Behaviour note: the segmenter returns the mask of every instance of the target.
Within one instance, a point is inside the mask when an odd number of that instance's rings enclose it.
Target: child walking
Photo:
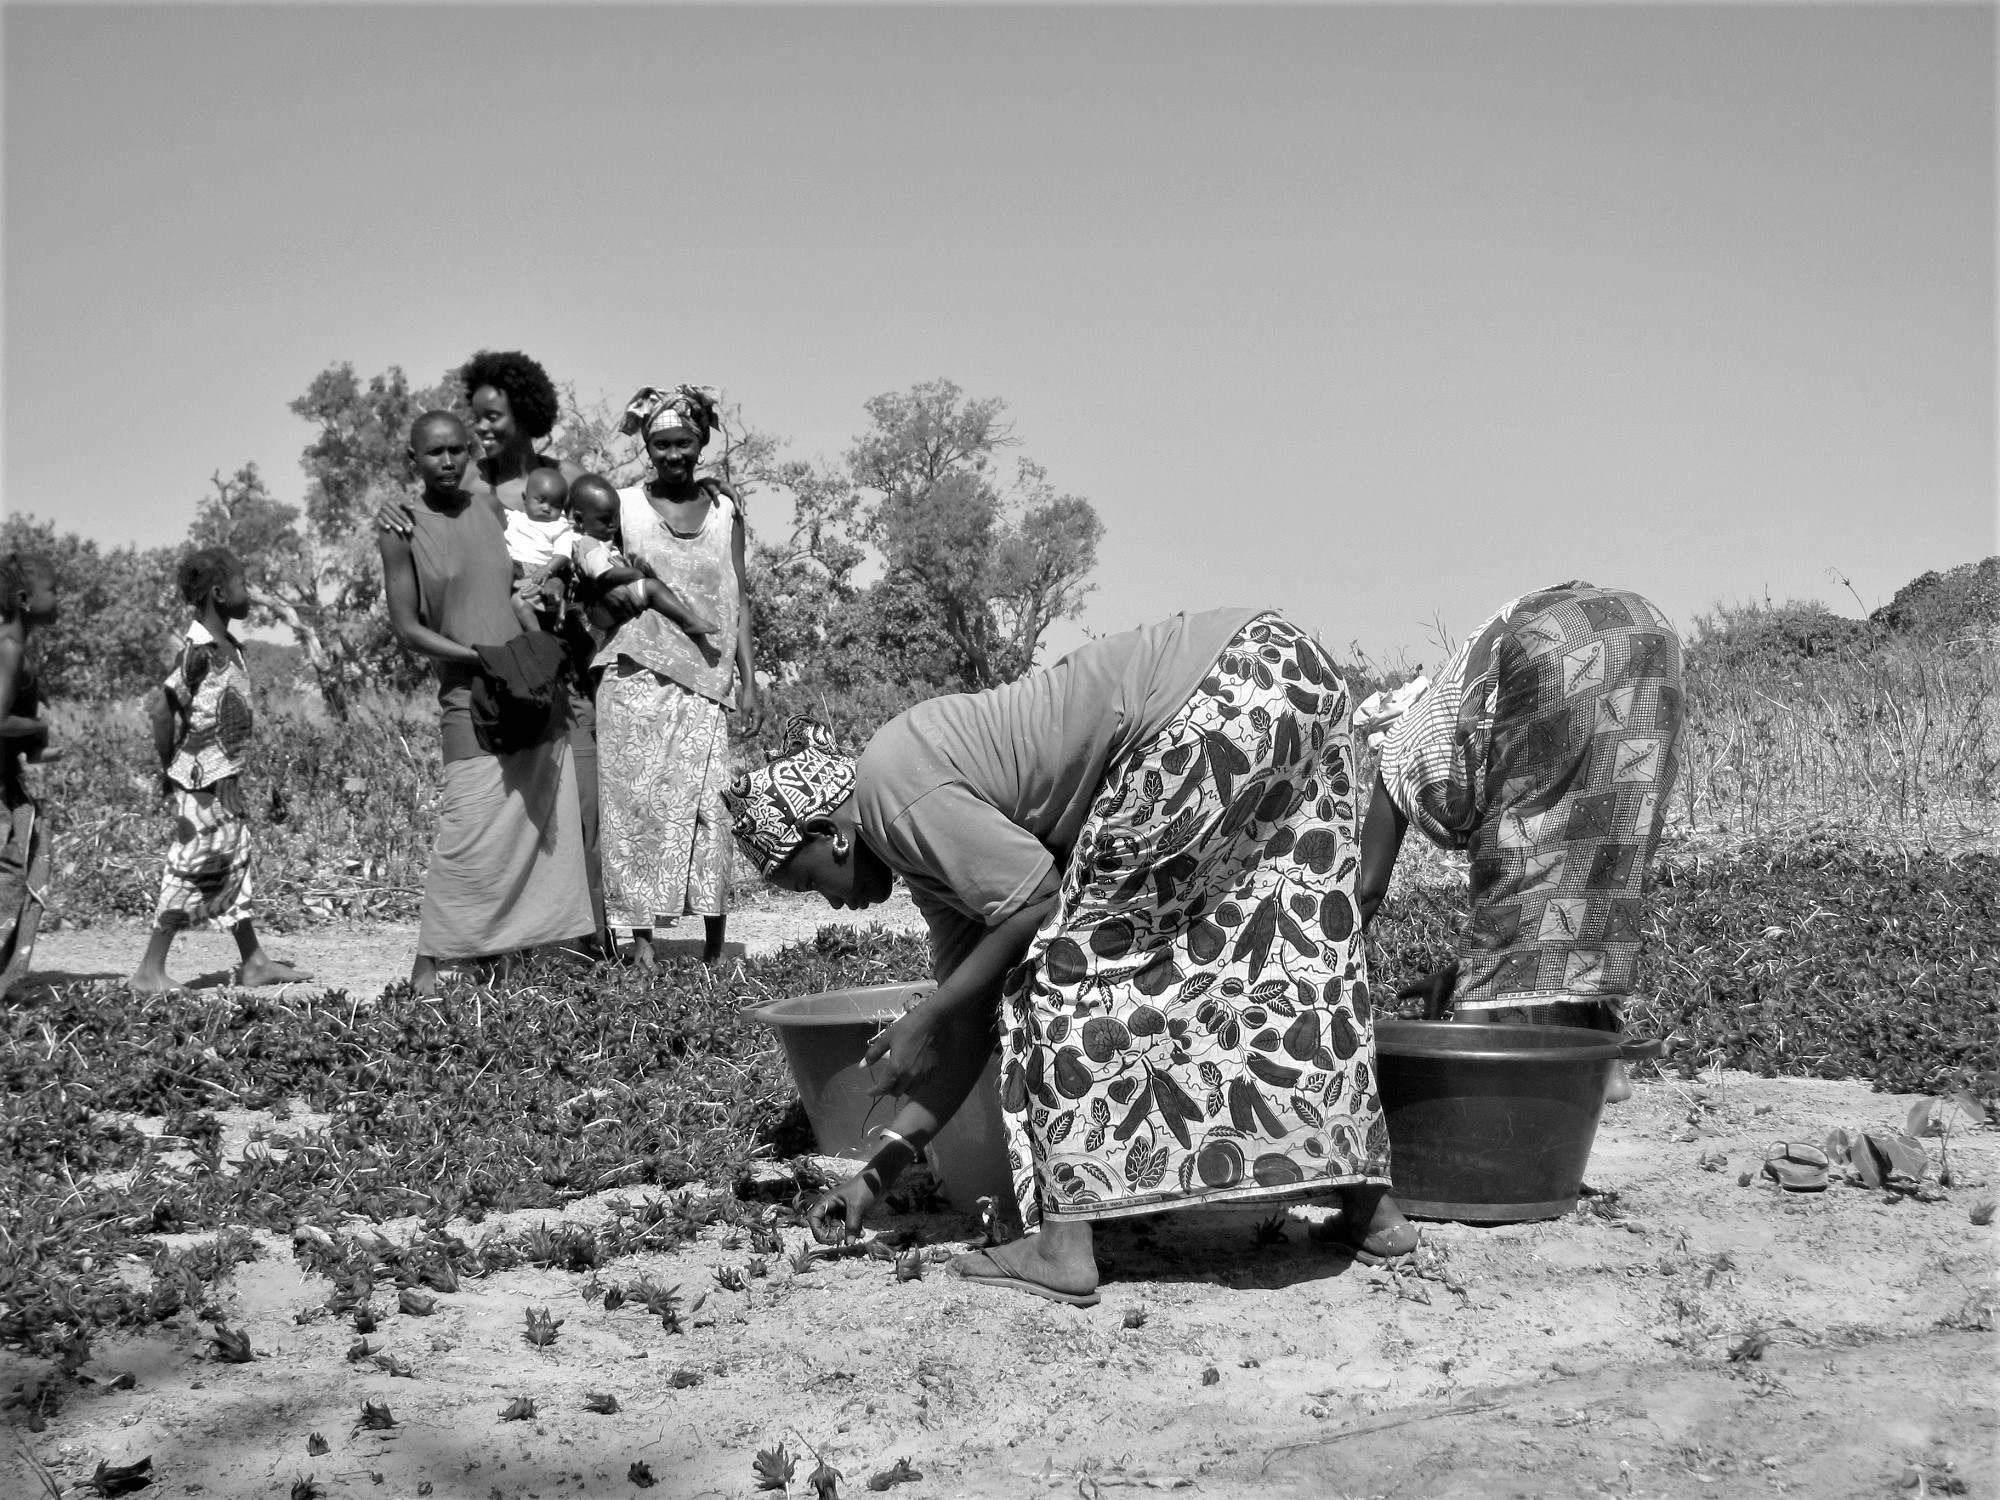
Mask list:
[[[177,581],[184,601],[195,611],[173,670],[151,705],[155,742],[163,769],[161,792],[171,800],[175,815],[152,936],[142,964],[128,982],[134,991],[153,995],[174,989],[164,964],[176,934],[193,925],[218,921],[232,928],[242,960],[237,982],[246,987],[304,981],[312,976],[264,953],[250,918],[252,844],[240,779],[253,728],[249,681],[240,645],[228,625],[247,616],[250,601],[242,562],[225,547],[207,547],[190,554],[181,564]]]

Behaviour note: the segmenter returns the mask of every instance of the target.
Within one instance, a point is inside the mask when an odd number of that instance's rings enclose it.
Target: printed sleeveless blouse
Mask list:
[[[596,657],[596,666],[610,666],[623,657],[723,706],[733,706],[738,615],[740,594],[730,546],[738,507],[724,495],[715,492],[700,531],[691,536],[677,534],[657,515],[643,484],[619,491],[625,556],[648,564],[662,583],[718,626],[705,650],[659,612],[647,609],[625,623]]]

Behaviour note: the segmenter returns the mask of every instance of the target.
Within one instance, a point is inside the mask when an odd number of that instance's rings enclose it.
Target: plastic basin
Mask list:
[[[1589,1029],[1381,1019],[1374,1026],[1379,1088],[1391,1144],[1393,1193],[1399,1209],[1413,1217],[1481,1222],[1516,1222],[1559,1217],[1574,1210],[1604,1103],[1604,1095],[1613,1063],[1659,1056],[1662,1044]]]
[[[879,1030],[936,988],[929,982],[867,986],[779,1000],[750,1010],[747,1015],[776,1031],[822,1154],[865,1161],[877,1145],[870,1133],[891,1123],[901,1103],[896,1099],[871,1097],[871,1070],[862,1063],[867,1047]],[[926,1151],[947,1200],[962,1212],[975,1212],[980,1196],[996,1196],[1004,1202],[1012,1195],[1000,1108],[997,1055],[953,1119],[941,1131]]]

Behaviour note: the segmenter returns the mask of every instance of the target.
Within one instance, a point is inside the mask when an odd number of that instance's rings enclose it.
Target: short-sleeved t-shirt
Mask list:
[[[855,802],[860,836],[905,882],[932,928],[938,966],[948,972],[970,942],[958,918],[996,926],[1058,883],[1110,763],[1158,733],[1190,697],[1230,641],[1260,610],[1230,609],[1174,616],[1164,622],[1087,644],[1043,670],[999,689],[931,698],[891,720],[877,732],[857,762]],[[940,944],[961,950],[948,958]]]

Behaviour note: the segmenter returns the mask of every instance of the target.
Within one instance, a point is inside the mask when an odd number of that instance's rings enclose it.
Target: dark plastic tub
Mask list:
[[[1614,1063],[1660,1056],[1662,1043],[1582,1028],[1381,1020],[1375,1026],[1379,1086],[1391,1144],[1393,1194],[1400,1210],[1413,1217],[1495,1223],[1549,1219],[1574,1211]]]
[[[892,1123],[900,1101],[870,1096],[872,1076],[862,1059],[873,1036],[936,987],[930,982],[859,987],[776,1001],[751,1010],[748,1016],[776,1030],[822,1154],[866,1161],[878,1144],[870,1133]],[[926,1151],[948,1201],[963,1212],[975,1212],[978,1197],[1011,1197],[996,1064],[990,1064],[962,1107]]]

